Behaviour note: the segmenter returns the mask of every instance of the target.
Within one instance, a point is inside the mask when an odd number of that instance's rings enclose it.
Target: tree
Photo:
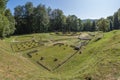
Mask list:
[[[34,10],[34,31],[37,32],[47,32],[48,28],[49,21],[49,17],[47,13],[47,11],[45,5],[40,4],[40,5],[37,6]]]
[[[108,16],[107,19],[109,20],[110,26],[110,30],[113,30],[113,16]]]
[[[21,6],[20,5],[15,8],[14,10],[15,10],[14,14],[16,22],[16,33],[19,34],[32,33],[33,31],[33,23],[34,25],[33,20],[33,12],[34,8],[32,3],[31,2],[27,2],[25,5]]]
[[[7,5],[8,0],[0,0],[0,14],[4,14],[6,7],[6,3]]]
[[[62,22],[61,26],[62,24],[61,29],[62,27],[61,31],[65,33],[66,31],[66,16],[63,15],[62,18]]]
[[[82,31],[83,29],[82,22],[80,18],[78,18],[77,21],[77,31]]]
[[[79,19],[74,15],[69,15],[67,18],[66,22],[67,24],[67,30],[68,32],[75,31],[79,31],[82,24],[81,25],[81,20]]]
[[[13,18],[11,11],[10,13],[10,9],[6,9],[5,14],[5,15],[9,21],[9,23],[10,35],[14,33],[15,29],[15,21],[14,16]]]
[[[109,21],[106,19],[102,18],[98,20],[97,23],[97,29],[100,31],[106,32],[109,31]]]
[[[51,7],[49,7],[48,6],[47,11],[49,18],[51,17],[52,11]]]
[[[7,36],[9,36],[10,32],[9,23],[8,19],[4,16],[0,14],[0,37],[3,38]]]
[[[118,29],[120,29],[120,9],[118,9],[118,25],[119,23]]]
[[[15,21],[16,25],[15,23],[16,29],[15,34],[22,34],[26,33],[25,28],[26,27],[24,27],[26,22],[24,18],[24,6],[20,6],[20,5],[14,8],[14,16],[16,23]]]
[[[109,24],[110,22],[110,31],[113,30],[113,23],[110,19]]]
[[[50,21],[51,25],[50,25],[52,30],[55,31],[62,31],[65,26],[66,22],[66,18],[63,13],[62,10],[58,9],[54,9],[56,10],[53,10],[50,17]]]
[[[48,30],[49,19],[47,11],[45,5],[41,5],[41,4],[36,7],[33,7],[33,4],[31,2],[27,2],[25,5],[21,6],[20,5],[15,8],[14,17],[15,15],[16,25],[16,34],[26,34],[36,32],[47,32]]]
[[[32,33],[33,29],[33,12],[34,8],[32,2],[28,2],[26,3],[24,9],[25,7],[25,12],[24,17],[26,21],[26,24],[25,25],[27,33]]]
[[[119,23],[118,16],[118,12],[116,12],[115,14],[114,12],[113,19],[113,28],[115,29],[119,29]]]
[[[91,31],[95,31],[96,29],[96,22],[94,21],[92,22]]]
[[[87,31],[92,31],[91,28],[92,30],[92,25],[91,20],[87,19],[87,20],[84,24],[83,22],[84,29],[82,30]]]
[[[113,16],[108,16],[107,19],[113,21]]]
[[[14,19],[9,9],[6,9],[6,5],[8,0],[0,0],[0,37],[5,38],[3,37],[9,36],[14,33],[15,28],[14,23]]]

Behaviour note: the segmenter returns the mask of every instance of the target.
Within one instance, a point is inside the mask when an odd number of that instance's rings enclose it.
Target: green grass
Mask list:
[[[31,49],[34,48],[39,47],[43,44],[38,43],[40,42],[30,41],[26,41],[28,42],[13,42],[11,43],[11,47],[13,51],[18,52]]]
[[[73,50],[74,49],[68,46],[66,48],[66,45],[61,45],[63,46],[55,45],[57,46],[52,46],[39,48],[39,51],[36,53],[32,53],[31,56],[32,54],[32,58],[29,59],[33,59],[31,60],[35,61],[35,64],[37,60],[38,61],[44,65],[48,67],[52,70],[53,69],[59,64],[63,62],[65,60],[67,59],[65,58],[69,58],[68,57],[76,52],[77,51]],[[45,58],[43,59],[45,60],[40,60],[41,57]],[[55,63],[54,59],[58,59],[57,60]]]
[[[39,47],[19,52],[15,52],[13,53],[8,43],[9,42],[13,39],[19,39],[20,37],[24,37],[25,41],[28,39],[24,35],[20,36],[15,36],[4,40],[4,42],[2,41],[0,41],[0,79],[3,80],[86,80],[86,78],[91,78],[91,80],[119,80],[120,78],[120,32],[119,30],[115,30],[110,32],[104,33],[103,37],[99,40],[95,40],[103,33],[99,32],[95,32],[96,36],[90,41],[88,45],[84,46],[81,50],[82,52],[80,55],[78,51],[78,53],[64,64],[57,69],[53,71],[48,71],[34,62],[38,60],[45,65],[49,66],[52,69],[60,62],[65,59],[70,55],[75,52],[72,48],[68,46],[69,47],[64,46],[67,44],[72,45],[77,45],[75,44],[82,42],[78,40],[77,37],[75,38],[76,34],[75,36],[69,36],[63,35],[63,36],[52,33],[52,35],[48,33],[39,34],[35,34],[27,35],[28,36],[34,36],[42,41],[47,40],[48,40],[48,42],[45,42],[46,45]],[[38,55],[35,53],[32,54],[33,57],[32,58],[28,58],[26,54],[27,53],[34,50],[38,50]],[[57,43],[58,42],[64,42],[65,45],[59,47],[59,45],[53,46],[53,43]],[[42,56],[44,57],[44,60],[42,61],[41,62],[39,58]],[[58,60],[57,62],[53,62],[54,58],[57,58]],[[95,33],[93,33],[87,32],[92,35]],[[50,40],[54,40],[56,42],[49,41]],[[63,49],[66,48],[65,50]]]

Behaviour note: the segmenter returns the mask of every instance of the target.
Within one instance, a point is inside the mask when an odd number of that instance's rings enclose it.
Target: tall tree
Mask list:
[[[120,29],[120,7],[118,10],[118,25],[119,23],[118,29]]]
[[[2,38],[10,35],[13,34],[15,29],[13,28],[15,28],[14,25],[14,19],[9,9],[6,10],[6,5],[8,0],[0,0],[0,37],[2,37]]]
[[[113,30],[113,23],[110,19],[109,21],[110,25],[110,30]]]
[[[10,35],[14,33],[15,29],[15,20],[11,12],[10,13],[10,9],[6,9],[5,14],[5,15],[9,21],[9,23]]]
[[[111,31],[112,29],[113,31],[113,16],[108,16],[107,19],[109,20],[110,26],[109,26]]]
[[[80,18],[78,18],[77,21],[77,31],[82,31],[83,29],[82,22]]]
[[[97,23],[97,29],[100,31],[106,32],[109,31],[109,21],[106,19],[102,18],[98,20]]]
[[[92,24],[91,20],[87,19],[85,23],[83,23],[84,27],[84,31],[91,31],[92,25]]]
[[[28,2],[26,3],[24,9],[25,7],[25,13],[24,17],[26,21],[26,25],[25,25],[27,33],[32,33],[33,27],[33,9],[34,11],[33,3],[32,2]]]
[[[56,9],[52,11],[50,19],[51,25],[52,30],[57,31],[62,31],[63,28],[66,21],[66,18],[63,13],[62,10],[58,9]]]
[[[6,3],[7,5],[8,0],[0,0],[0,14],[4,14],[6,7]]]
[[[25,34],[26,33],[25,29],[24,25],[25,27],[26,22],[24,18],[24,6],[20,6],[20,5],[14,8],[14,17],[16,22],[15,27],[16,25],[16,29],[15,33],[18,34]]]
[[[10,32],[9,23],[8,19],[4,16],[0,14],[0,37],[3,38],[7,36],[9,36]]]
[[[51,7],[48,7],[47,10],[48,16],[51,17],[52,11]]]
[[[33,12],[34,8],[32,3],[31,2],[27,2],[25,5],[21,6],[20,5],[15,8],[14,17],[15,15],[16,25],[16,33],[20,34],[31,33],[32,33],[33,29]]]
[[[118,12],[116,12],[115,14],[114,12],[113,21],[113,28],[115,29],[119,29],[119,23],[118,16]]]
[[[66,22],[67,24],[67,28],[68,32],[73,31],[79,31],[81,26],[81,20],[79,19],[74,15],[69,15],[67,18]]]
[[[96,29],[96,21],[94,21],[92,22],[91,31],[95,31]]]
[[[113,21],[113,16],[108,16],[107,19]]]
[[[47,13],[47,11],[45,5],[40,4],[40,5],[37,6],[34,10],[34,31],[37,32],[47,32],[48,28],[49,21],[49,17]]]

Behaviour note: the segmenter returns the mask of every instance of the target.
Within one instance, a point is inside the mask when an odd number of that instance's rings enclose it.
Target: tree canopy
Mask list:
[[[6,5],[8,0],[0,0],[0,36],[1,38],[9,36],[13,34],[15,30],[15,22],[14,18],[11,13],[10,10],[11,9],[6,9]]]
[[[109,31],[109,21],[107,19],[101,18],[101,19],[97,21],[97,30],[106,32]]]

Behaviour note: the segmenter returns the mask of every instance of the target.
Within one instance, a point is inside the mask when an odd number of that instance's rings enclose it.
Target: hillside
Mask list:
[[[18,37],[12,37],[8,39],[5,39],[5,41],[0,41],[0,79],[3,80],[119,80],[120,78],[120,36],[120,31],[118,30],[115,31],[111,31],[111,32],[104,33],[103,37],[101,40],[99,37],[101,33],[100,33],[93,38],[92,39],[86,46],[82,47],[81,52],[82,53],[79,52],[76,54],[71,58],[64,64],[55,70],[51,71],[46,70],[42,67],[36,64],[35,62],[37,58],[33,53],[32,57],[34,58],[31,58],[27,57],[26,53],[37,49],[39,53],[37,54],[40,55],[44,56],[49,60],[47,60],[44,62],[40,61],[45,65],[49,65],[49,67],[53,68],[53,67],[58,64],[56,62],[55,65],[53,65],[54,63],[50,61],[53,58],[52,54],[57,57],[58,57],[63,60],[67,58],[62,55],[69,55],[67,54],[69,53],[66,54],[66,51],[74,52],[74,50],[71,51],[71,48],[69,47],[64,51],[63,51],[65,47],[66,45],[59,47],[61,46],[54,46],[50,47],[52,43],[52,41],[55,42],[57,41],[66,43],[72,45],[74,45],[69,43],[74,43],[74,44],[79,41],[75,38],[76,39],[70,38],[74,36],[65,36],[59,35],[61,36],[56,36],[52,34],[51,36],[46,33],[45,35],[44,33],[44,38],[42,39],[48,47],[42,46],[44,47],[37,47],[29,50],[18,52],[13,51],[9,45],[8,41],[9,42],[14,40],[12,39],[16,39],[17,40]],[[61,54],[57,51],[61,51],[65,54]],[[47,48],[50,53],[49,55],[47,52]],[[22,41],[26,38],[21,38]],[[48,39],[53,39],[49,41]],[[41,37],[43,37],[42,35],[40,38],[41,41]],[[29,39],[28,36],[26,39]],[[58,55],[54,54],[57,53],[58,53]],[[20,39],[20,38],[18,39],[19,41]],[[49,43],[49,45],[46,44]],[[45,53],[46,55],[43,54]]]
[[[34,79],[38,80],[39,78],[38,76],[36,79],[36,74],[37,76],[41,74],[41,75],[48,74],[43,72],[45,72],[45,71],[40,69],[37,67],[27,59],[22,56],[21,54],[17,54],[13,53],[9,45],[4,42],[0,40],[0,79],[3,80],[34,80]]]

